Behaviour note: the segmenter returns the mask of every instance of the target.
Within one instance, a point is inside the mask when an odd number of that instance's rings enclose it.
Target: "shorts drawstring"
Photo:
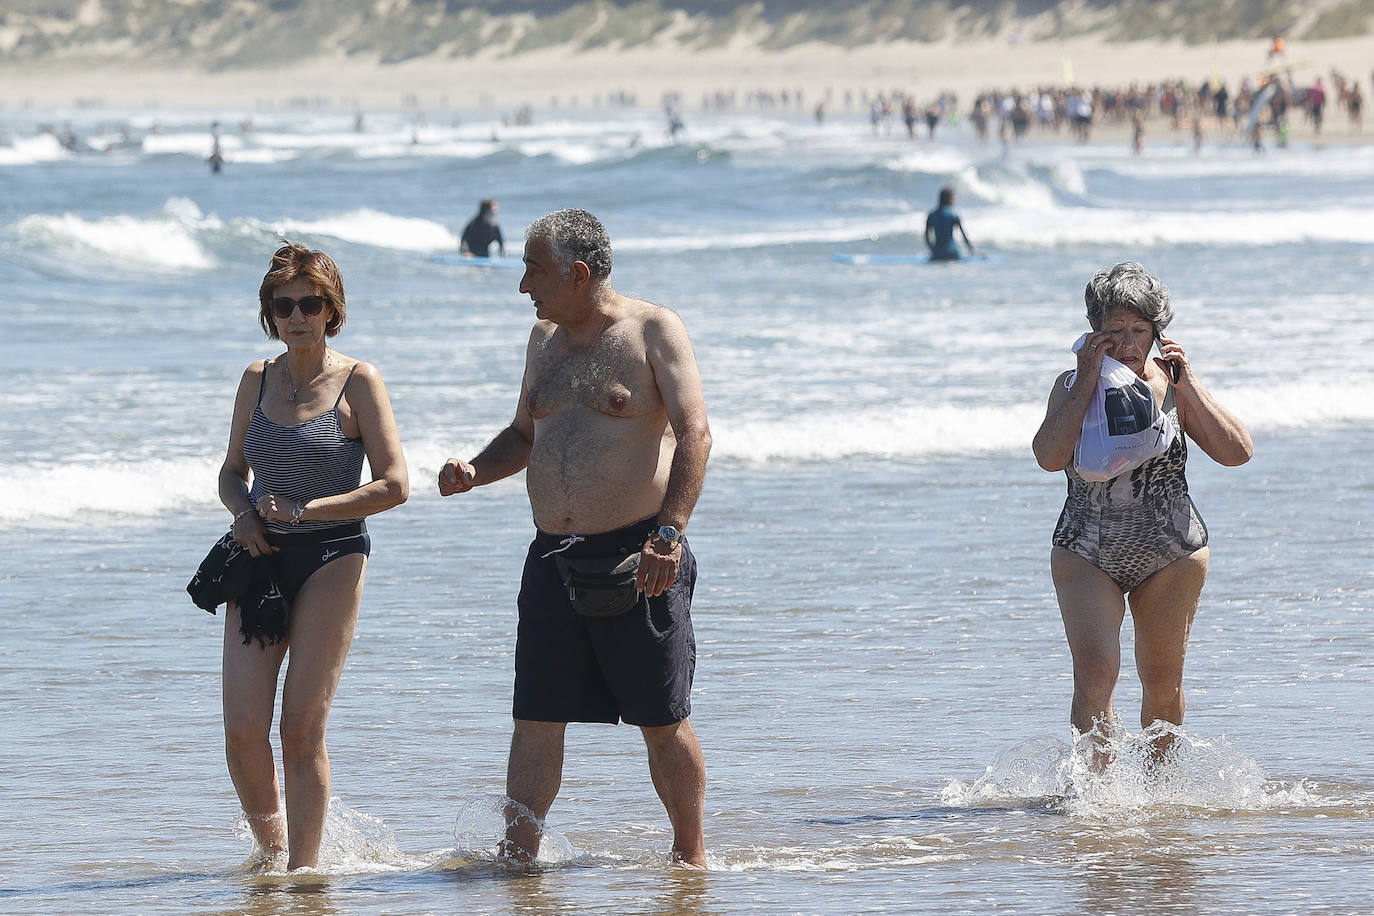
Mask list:
[[[577,535],[570,535],[563,538],[558,547],[549,551],[541,556],[541,559],[545,559],[553,555],[561,553],[567,550],[579,542],[586,541],[585,537]]]

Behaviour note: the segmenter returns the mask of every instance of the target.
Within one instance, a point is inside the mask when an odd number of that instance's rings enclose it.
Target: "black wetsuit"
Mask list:
[[[504,250],[504,240],[498,224],[483,217],[479,216],[471,220],[463,231],[461,239],[463,251],[482,257],[490,256],[490,246],[494,241],[500,246],[500,250]]]

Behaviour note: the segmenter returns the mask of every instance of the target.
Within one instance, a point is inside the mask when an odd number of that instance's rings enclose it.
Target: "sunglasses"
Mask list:
[[[275,316],[279,319],[289,319],[298,306],[303,316],[313,317],[319,314],[329,302],[328,297],[315,295],[294,299],[287,297],[276,297],[271,300],[271,308]]]

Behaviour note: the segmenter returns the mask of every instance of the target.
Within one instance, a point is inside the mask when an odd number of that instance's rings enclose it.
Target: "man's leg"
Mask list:
[[[506,793],[509,798],[523,806],[541,822],[546,816],[560,788],[566,723],[544,722],[516,719],[508,761]],[[531,862],[537,857],[541,835],[538,825],[512,804],[505,812],[506,836],[499,850],[501,855],[522,862]]]
[[[699,744],[688,718],[668,726],[642,728],[648,751],[649,768],[654,786],[668,813],[674,831],[673,858],[683,864],[703,868],[707,865],[703,834],[705,779],[705,764]]]

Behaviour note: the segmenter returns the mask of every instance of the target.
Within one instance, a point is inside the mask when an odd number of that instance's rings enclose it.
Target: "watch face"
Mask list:
[[[663,526],[658,529],[657,534],[659,538],[670,543],[676,543],[681,536],[680,532],[675,528],[671,526]]]

